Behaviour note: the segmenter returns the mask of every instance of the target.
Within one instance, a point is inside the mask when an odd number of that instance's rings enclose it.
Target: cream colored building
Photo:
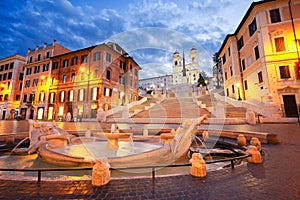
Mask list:
[[[218,53],[222,61],[222,65],[225,95],[232,98],[251,101],[260,104],[265,104],[272,100],[278,105],[280,114],[285,117],[298,117],[300,101],[300,71],[299,67],[300,33],[300,0],[269,0],[265,1],[253,2],[246,13],[235,32],[232,34],[227,35]]]
[[[173,73],[173,85],[188,84],[193,84],[197,83],[199,76],[200,72],[199,57],[199,53],[197,49],[196,48],[192,48],[189,53],[189,63],[186,62],[186,57],[185,59],[184,51],[182,57],[178,51],[174,52],[172,59]]]
[[[16,54],[2,59],[0,59],[0,120],[9,119],[13,119],[17,117],[19,110],[20,100],[22,87],[22,82],[24,74],[23,73],[23,65],[25,62],[25,57]]]

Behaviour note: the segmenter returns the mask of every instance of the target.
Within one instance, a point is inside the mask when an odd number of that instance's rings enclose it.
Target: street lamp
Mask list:
[[[208,90],[207,86],[208,82],[207,78],[205,81],[206,91]]]
[[[238,93],[238,99],[239,101],[242,100],[240,94],[240,83],[238,83],[236,84]]]

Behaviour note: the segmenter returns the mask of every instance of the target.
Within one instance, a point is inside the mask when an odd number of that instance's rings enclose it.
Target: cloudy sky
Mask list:
[[[172,54],[176,51],[183,52],[187,55],[192,46],[199,50],[200,56],[201,69],[211,74],[212,63],[211,58],[214,52],[218,51],[222,42],[227,34],[234,32],[252,2],[251,0],[135,0],[89,0],[85,1],[79,0],[9,0],[0,2],[0,59],[17,53],[25,56],[28,48],[33,48],[37,45],[42,45],[46,42],[50,43],[55,39],[60,44],[72,50],[76,50],[108,41],[118,42],[139,64],[143,69],[140,73],[141,78],[170,74],[172,70],[171,65]]]

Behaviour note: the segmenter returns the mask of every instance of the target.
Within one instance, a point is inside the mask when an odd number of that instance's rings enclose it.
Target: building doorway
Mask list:
[[[38,109],[37,120],[43,120],[44,110],[44,108],[43,107],[39,107]]]
[[[6,114],[6,110],[3,110],[2,119],[3,121],[5,118]]]
[[[298,117],[298,110],[297,106],[296,99],[295,95],[283,95],[283,99],[285,114],[286,117]]]

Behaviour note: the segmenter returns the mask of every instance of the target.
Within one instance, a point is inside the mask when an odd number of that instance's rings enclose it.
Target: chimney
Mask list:
[[[31,51],[31,49],[29,47],[27,53],[30,53]]]
[[[44,44],[44,47],[42,48],[46,49],[47,45],[46,41]]]
[[[53,42],[53,46],[57,45],[56,44],[56,40],[54,38]]]
[[[35,51],[37,51],[39,47],[37,44],[36,47]]]

